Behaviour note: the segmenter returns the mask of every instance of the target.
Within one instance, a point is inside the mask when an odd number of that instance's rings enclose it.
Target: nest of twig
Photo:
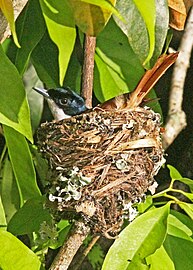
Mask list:
[[[76,116],[57,122],[55,121],[43,124],[38,133],[39,147],[44,156],[49,162],[50,170],[49,179],[50,183],[49,192],[49,199],[57,205],[57,209],[63,213],[74,212],[75,215],[81,215],[91,228],[95,232],[106,234],[115,235],[120,229],[126,215],[129,218],[131,204],[141,198],[148,189],[154,182],[153,178],[163,163],[163,151],[160,136],[160,115],[147,108],[138,108],[136,110],[128,111],[115,111],[111,112],[103,111],[93,111]]]

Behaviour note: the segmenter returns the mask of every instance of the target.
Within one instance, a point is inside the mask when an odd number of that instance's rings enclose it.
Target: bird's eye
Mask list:
[[[68,103],[68,99],[66,98],[61,99],[59,101],[60,105],[66,105]]]

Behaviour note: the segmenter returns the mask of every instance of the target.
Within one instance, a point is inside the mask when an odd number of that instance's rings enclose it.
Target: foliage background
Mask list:
[[[1,171],[0,232],[0,267],[4,270],[9,269],[45,269],[47,262],[45,258],[48,248],[55,249],[61,246],[71,226],[67,221],[63,220],[56,224],[48,210],[44,208],[45,198],[43,194],[46,177],[47,164],[41,157],[36,148],[34,141],[36,131],[41,122],[50,118],[42,98],[32,90],[32,86],[42,86],[42,82],[47,88],[54,88],[58,86],[69,86],[79,92],[81,91],[81,72],[83,57],[84,33],[97,36],[94,77],[94,92],[96,99],[100,102],[134,89],[146,69],[151,67],[159,56],[166,48],[169,19],[168,5],[166,1],[152,0],[142,3],[136,0],[118,0],[114,9],[115,1],[77,1],[73,0],[61,1],[29,0],[14,25],[11,2],[0,1],[0,6],[11,26],[13,37],[5,40],[0,49],[0,120],[2,124],[0,167]],[[192,269],[192,232],[193,228],[192,183],[190,179],[182,177],[175,168],[170,167],[170,176],[172,180],[169,188],[160,193],[147,197],[146,201],[137,207],[141,215],[124,230],[109,251],[103,263],[104,255],[99,246],[90,255],[90,261],[94,269],[100,269],[102,264],[104,269]],[[176,141],[174,150],[169,150],[169,160],[188,176],[192,178],[192,168],[187,171],[184,162],[173,157],[179,153],[186,157],[187,150],[181,150],[183,138]],[[177,179],[186,184],[186,191],[177,191],[175,185]],[[159,174],[158,179],[168,185],[169,176]],[[169,208],[174,203],[183,210],[182,214]],[[166,101],[163,95],[162,104],[164,116],[166,115]],[[162,113],[159,103],[153,103],[153,109]],[[182,194],[183,198],[171,195],[171,190]],[[187,108],[188,116],[191,122],[191,109]],[[190,138],[193,131],[188,128],[187,132]],[[97,262],[92,258],[99,253]],[[167,204],[163,196],[169,200]],[[154,199],[159,198],[159,203]],[[166,181],[161,178],[166,177]]]

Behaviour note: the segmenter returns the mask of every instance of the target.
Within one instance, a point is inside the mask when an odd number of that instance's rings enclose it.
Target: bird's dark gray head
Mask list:
[[[59,88],[46,90],[34,87],[33,89],[37,91],[37,92],[41,94],[45,97],[51,99],[55,102],[57,106],[63,110],[65,114],[72,116],[77,115],[87,110],[86,105],[85,107],[85,102],[84,98],[83,98],[69,88]]]

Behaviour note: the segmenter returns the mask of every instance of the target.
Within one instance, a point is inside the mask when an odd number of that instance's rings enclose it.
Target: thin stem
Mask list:
[[[85,36],[84,47],[84,57],[82,75],[82,89],[81,94],[85,99],[86,107],[88,108],[92,108],[92,96],[93,84],[94,64],[94,58],[96,43],[96,37],[92,37],[87,35]]]

